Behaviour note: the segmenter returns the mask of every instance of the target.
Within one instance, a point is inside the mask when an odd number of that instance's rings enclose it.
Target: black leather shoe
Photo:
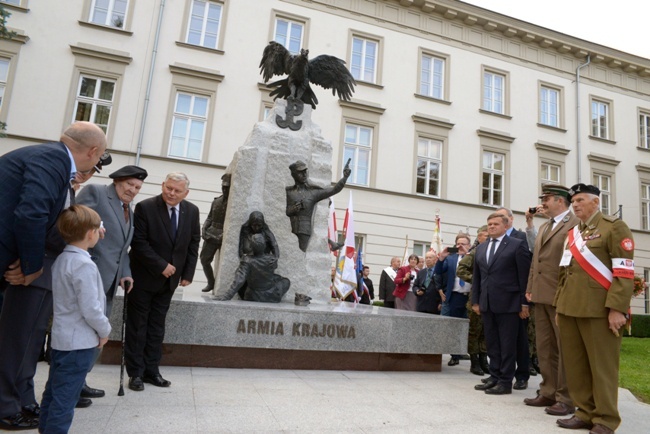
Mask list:
[[[33,403],[33,404],[25,406],[22,407],[22,411],[23,415],[29,418],[38,418],[40,415],[40,407],[38,403]]]
[[[142,380],[146,383],[148,383],[158,387],[168,387],[172,384],[171,383],[170,381],[164,379],[160,374],[155,374],[157,375],[145,375]]]
[[[26,417],[21,411],[12,416],[7,417],[0,420],[0,430],[14,431],[23,430],[32,430],[38,428],[39,422],[38,418],[34,418]]]
[[[92,405],[92,400],[88,398],[82,397],[81,396],[78,400],[78,401],[75,406],[75,408],[86,408]]]
[[[134,391],[143,391],[144,389],[144,385],[143,381],[141,377],[131,377],[129,380],[128,384],[128,388]]]
[[[105,391],[103,390],[92,388],[85,384],[84,385],[81,391],[80,396],[83,398],[100,398],[105,396]]]
[[[537,375],[537,371],[536,370],[532,364],[529,367],[529,375],[531,376],[535,376]]]
[[[528,385],[528,382],[524,380],[517,380],[514,384],[513,389],[518,390],[523,390],[527,389]]]
[[[488,377],[480,380],[482,383],[486,383],[493,380],[496,382],[496,378],[495,378],[491,376]]]
[[[448,365],[449,366],[455,366],[459,364],[459,360],[457,358],[453,357],[449,360]]]
[[[493,387],[485,390],[486,395],[487,394],[494,395],[500,395],[511,394],[513,390],[501,384],[498,384]]]
[[[486,382],[481,384],[475,385],[474,388],[475,390],[479,390],[483,391],[494,387],[497,385],[497,380],[493,378],[488,378]]]
[[[201,290],[203,292],[208,292],[213,290],[214,286],[215,285],[208,285]]]

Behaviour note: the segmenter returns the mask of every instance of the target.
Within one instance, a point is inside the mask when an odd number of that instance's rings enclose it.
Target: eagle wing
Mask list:
[[[337,95],[342,100],[349,101],[354,91],[355,80],[345,65],[344,61],[336,57],[328,55],[321,55],[314,58],[309,61],[309,70],[308,75],[309,81],[326,89],[332,89],[332,94]]]
[[[293,57],[285,47],[274,41],[270,41],[263,51],[263,55],[259,66],[265,83],[274,75],[278,75],[289,74]]]

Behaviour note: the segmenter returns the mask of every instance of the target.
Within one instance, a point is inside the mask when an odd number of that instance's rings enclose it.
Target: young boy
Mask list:
[[[78,400],[87,373],[95,360],[98,350],[107,342],[111,327],[105,314],[105,295],[100,275],[97,267],[91,259],[88,249],[96,245],[100,236],[99,231],[101,224],[100,216],[93,210],[83,205],[73,205],[61,213],[57,222],[57,228],[67,245],[52,266],[53,317],[52,332],[52,350],[49,376],[42,399],[39,426],[39,433],[67,433],[73,420],[75,404]]]

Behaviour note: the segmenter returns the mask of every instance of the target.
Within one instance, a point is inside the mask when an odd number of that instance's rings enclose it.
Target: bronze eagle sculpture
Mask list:
[[[331,55],[321,55],[309,60],[308,58],[309,50],[301,49],[300,54],[292,55],[284,46],[272,40],[265,48],[259,67],[266,83],[275,75],[288,75],[288,77],[274,82],[268,85],[273,89],[270,95],[274,100],[278,98],[289,99],[294,98],[311,105],[314,110],[319,101],[310,86],[310,82],[327,89],[332,89],[332,94],[337,95],[341,100],[349,101],[354,91],[355,80],[345,65],[345,61]]]

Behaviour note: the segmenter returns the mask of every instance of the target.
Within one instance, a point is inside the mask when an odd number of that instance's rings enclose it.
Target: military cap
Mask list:
[[[583,183],[579,183],[572,186],[568,193],[568,199],[571,200],[573,196],[580,193],[584,193],[593,194],[599,197],[600,193],[599,188],[593,185],[587,185]]]
[[[307,166],[303,161],[299,160],[290,165],[289,168],[292,171],[290,172],[295,172],[307,170],[308,167]]]
[[[145,180],[148,175],[147,171],[140,167],[133,165],[127,165],[114,172],[108,176],[113,179],[122,178],[133,178],[141,180]]]
[[[98,162],[94,167],[94,168],[97,173],[100,173],[102,168],[107,165],[111,164],[112,160],[112,158],[108,151],[105,151],[100,158]]]
[[[222,181],[222,186],[230,186],[231,182],[231,175],[230,173],[226,173],[221,177]]]
[[[569,193],[569,189],[563,185],[555,184],[546,184],[542,186],[542,195],[539,196],[540,199],[544,198],[545,196],[552,195],[562,196],[568,199]]]
[[[484,225],[480,227],[477,230],[477,234],[481,233],[482,232],[486,232],[488,229],[487,225]]]

